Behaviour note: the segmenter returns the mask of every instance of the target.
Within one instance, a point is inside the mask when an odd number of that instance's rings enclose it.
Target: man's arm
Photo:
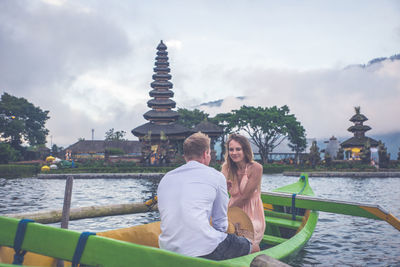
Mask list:
[[[227,191],[227,188],[224,176],[221,174],[222,177],[217,177],[215,178],[219,181],[215,199],[213,204],[212,213],[211,211],[212,223],[213,227],[217,230],[222,232],[226,232],[228,225],[227,210],[228,206],[229,198]]]

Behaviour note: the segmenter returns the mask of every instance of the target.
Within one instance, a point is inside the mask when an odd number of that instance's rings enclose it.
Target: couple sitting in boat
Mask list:
[[[242,256],[259,250],[259,244],[263,236],[265,228],[265,221],[260,192],[262,171],[262,166],[254,161],[249,141],[243,136],[236,134],[231,135],[227,142],[227,152],[221,173],[208,166],[211,158],[210,153],[210,139],[202,133],[195,133],[185,140],[183,147],[186,164],[166,174],[160,182],[158,189],[158,204],[161,220],[161,234],[158,239],[160,248],[195,257],[201,257],[214,260],[223,260]],[[247,220],[252,219],[251,234],[245,228],[240,235],[240,225],[235,224],[236,232],[228,229],[233,228],[228,222],[228,209],[242,209],[247,215]],[[229,200],[228,190],[231,196]]]

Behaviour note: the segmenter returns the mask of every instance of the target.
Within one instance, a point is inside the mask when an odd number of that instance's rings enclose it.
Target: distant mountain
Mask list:
[[[350,65],[344,68],[347,69],[353,67],[358,67],[365,68],[371,66],[371,65],[379,63],[384,61],[387,60],[393,61],[400,60],[400,54],[395,54],[395,55],[388,57],[383,57],[375,58],[371,60],[366,64],[356,64]]]
[[[205,103],[203,103],[197,106],[198,107],[202,106],[215,107],[220,107],[222,103],[225,100],[223,99],[219,99],[219,100],[207,102]],[[238,96],[240,97],[236,97],[236,99],[243,100],[247,97],[244,96]]]

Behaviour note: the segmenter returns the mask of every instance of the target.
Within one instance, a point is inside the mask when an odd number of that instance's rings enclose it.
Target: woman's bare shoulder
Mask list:
[[[263,166],[257,162],[255,161],[253,161],[249,166],[249,167],[252,172],[256,172],[257,173],[261,171],[262,173],[263,167]]]

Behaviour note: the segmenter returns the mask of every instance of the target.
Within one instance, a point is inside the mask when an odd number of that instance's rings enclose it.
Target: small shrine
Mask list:
[[[369,119],[360,112],[360,108],[359,106],[355,108],[356,115],[351,116],[350,121],[354,123],[354,125],[348,128],[348,131],[354,134],[354,136],[346,140],[340,144],[344,151],[347,159],[352,159],[359,160],[361,151],[365,147],[374,148],[378,147],[378,141],[375,140],[369,137],[365,136],[365,132],[370,131],[372,127],[362,124]]]
[[[155,66],[153,69],[155,73],[152,77],[154,81],[150,84],[152,89],[149,94],[152,98],[147,103],[148,107],[152,109],[148,111],[142,116],[149,122],[135,128],[130,132],[137,137],[142,144],[142,161],[145,163],[157,164],[168,163],[175,158],[176,153],[181,150],[183,140],[194,131],[181,125],[176,122],[179,117],[178,111],[171,110],[176,107],[176,103],[171,98],[175,95],[172,90],[173,84],[169,81],[171,78],[168,57],[167,47],[162,40],[157,47],[157,55],[155,58]]]

